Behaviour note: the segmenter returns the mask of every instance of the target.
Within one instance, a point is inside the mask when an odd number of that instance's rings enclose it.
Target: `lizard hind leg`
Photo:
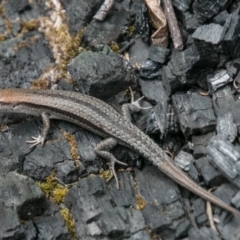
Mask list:
[[[150,109],[153,107],[144,107],[140,106],[140,102],[144,97],[144,96],[136,100],[134,100],[134,94],[130,86],[129,88],[131,95],[131,103],[127,103],[122,105],[122,112],[124,117],[127,121],[131,122],[131,112],[139,112],[144,109]]]
[[[112,138],[107,138],[98,144],[94,149],[97,155],[107,160],[108,160],[108,162],[109,168],[111,172],[111,176],[109,180],[113,177],[115,178],[117,187],[119,190],[119,183],[115,169],[115,165],[116,163],[120,164],[124,166],[127,166],[127,164],[120,161],[116,159],[114,155],[111,153],[109,151],[118,144],[116,139]]]

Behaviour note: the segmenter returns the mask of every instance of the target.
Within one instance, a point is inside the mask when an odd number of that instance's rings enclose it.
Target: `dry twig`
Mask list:
[[[167,20],[169,28],[172,38],[174,46],[174,48],[181,50],[183,47],[182,37],[180,31],[173,7],[171,1],[172,0],[163,0],[163,8],[166,15]]]
[[[105,0],[104,2],[98,11],[94,16],[93,18],[99,21],[103,21],[106,17],[108,13],[111,9],[113,6],[115,2],[114,0]]]

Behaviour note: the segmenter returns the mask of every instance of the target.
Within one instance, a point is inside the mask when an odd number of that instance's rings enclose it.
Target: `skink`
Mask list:
[[[123,164],[114,157],[109,151],[113,147],[117,144],[121,144],[130,148],[137,152],[177,183],[192,192],[206,200],[222,208],[235,214],[240,214],[240,212],[202,188],[187,176],[182,170],[175,166],[173,162],[163,150],[150,138],[134,125],[130,121],[128,111],[124,110],[123,116],[106,103],[96,98],[79,93],[66,91],[54,90],[13,89],[4,89],[0,91],[0,112],[24,113],[31,115],[42,116],[45,127],[42,135],[32,141],[33,145],[44,143],[50,125],[48,119],[58,119],[68,121],[78,125],[105,138],[100,144],[96,146],[95,150],[98,155],[110,161],[112,170],[116,162]],[[137,108],[136,103],[133,107]]]

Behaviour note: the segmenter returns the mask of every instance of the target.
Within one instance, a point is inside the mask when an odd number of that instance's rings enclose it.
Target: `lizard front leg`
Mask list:
[[[42,134],[40,134],[36,137],[32,137],[32,140],[27,141],[27,143],[31,144],[30,147],[31,148],[35,147],[36,145],[41,144],[43,147],[48,133],[49,131],[50,125],[50,121],[49,117],[47,113],[43,112],[41,115],[42,117],[43,125],[43,129],[41,133]]]

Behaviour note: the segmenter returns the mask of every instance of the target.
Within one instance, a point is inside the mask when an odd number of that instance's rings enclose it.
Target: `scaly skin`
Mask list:
[[[158,167],[160,170],[177,183],[204,199],[213,203],[222,208],[235,214],[240,214],[238,210],[230,206],[202,188],[187,176],[184,172],[174,165],[172,161],[156,143],[150,138],[110,106],[104,102],[100,100],[90,96],[74,92],[54,90],[41,90],[19,89],[5,89],[0,91],[0,112],[7,112],[24,113],[32,115],[40,116],[42,115],[47,116],[51,119],[60,119],[74,123],[99,135],[105,138],[111,137],[115,139],[117,143],[129,147],[137,152],[154,165]]]

